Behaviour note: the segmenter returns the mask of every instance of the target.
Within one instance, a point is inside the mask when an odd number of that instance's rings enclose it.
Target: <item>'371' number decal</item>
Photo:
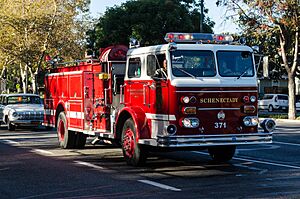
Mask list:
[[[218,129],[221,128],[227,128],[227,126],[226,122],[215,122],[214,124],[214,128]]]

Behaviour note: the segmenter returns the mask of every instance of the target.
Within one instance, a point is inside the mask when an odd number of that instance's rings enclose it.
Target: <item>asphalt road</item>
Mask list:
[[[121,150],[110,145],[94,145],[88,144],[86,148],[81,150],[63,150],[58,148],[56,135],[54,131],[50,132],[42,130],[38,131],[20,130],[13,132],[8,132],[4,126],[0,130],[0,198],[129,198],[300,198],[300,123],[294,123],[279,121],[277,129],[274,133],[274,144],[239,147],[233,160],[226,164],[217,164],[212,162],[206,151],[155,153],[151,155],[146,166],[137,168],[129,166],[123,161]]]

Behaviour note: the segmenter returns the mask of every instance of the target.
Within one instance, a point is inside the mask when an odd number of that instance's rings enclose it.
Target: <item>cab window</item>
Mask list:
[[[253,77],[254,75],[254,67],[252,57],[252,53],[247,51],[218,51],[217,54],[217,61],[220,75],[224,77],[241,77],[239,76],[248,77]]]
[[[171,56],[172,66],[172,72],[174,76],[179,77],[212,77],[216,75],[216,71],[214,55],[213,52],[209,51],[191,50],[179,50],[172,52]]]
[[[156,55],[148,55],[147,58],[147,74],[148,76],[152,76],[154,75],[156,70],[163,67],[163,61],[166,60],[166,56],[163,54],[158,54]]]
[[[141,76],[141,60],[138,56],[137,58],[131,58],[129,59],[128,72],[128,77],[131,78],[137,78]]]

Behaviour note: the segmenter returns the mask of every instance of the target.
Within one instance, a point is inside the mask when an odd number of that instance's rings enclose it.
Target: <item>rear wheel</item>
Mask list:
[[[65,149],[68,148],[74,148],[76,139],[75,132],[71,131],[68,131],[67,126],[67,121],[66,116],[64,112],[61,112],[58,117],[57,124],[57,131],[59,143],[60,147]]]
[[[128,165],[138,166],[143,164],[146,162],[147,156],[148,155],[147,151],[143,146],[138,144],[137,141],[137,134],[133,119],[129,117],[124,124],[122,131],[122,147],[123,155]]]
[[[235,153],[236,147],[237,146],[213,146],[215,147],[210,147],[209,146],[208,151],[210,155],[213,160],[213,161],[220,162],[227,162],[231,160]]]

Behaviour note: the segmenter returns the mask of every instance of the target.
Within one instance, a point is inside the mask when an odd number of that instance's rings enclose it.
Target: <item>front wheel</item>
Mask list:
[[[57,124],[57,131],[59,143],[60,147],[65,149],[70,148],[74,148],[76,139],[75,132],[71,131],[68,131],[67,125],[67,121],[66,116],[64,112],[61,112],[58,117]]]
[[[10,131],[14,131],[15,129],[15,125],[11,123],[12,122],[8,120],[7,125],[8,130]]]
[[[145,163],[147,158],[147,150],[142,146],[138,144],[137,139],[137,134],[133,119],[129,117],[124,124],[122,131],[122,147],[123,155],[128,165],[137,166],[141,165]]]
[[[75,148],[79,149],[83,149],[84,148],[86,143],[87,135],[84,134],[80,132],[77,132],[75,135],[75,141],[76,139],[75,144]]]
[[[235,153],[236,147],[237,146],[213,146],[215,147],[210,147],[209,146],[208,151],[210,155],[213,160],[213,161],[218,162],[227,162],[231,160]]]

